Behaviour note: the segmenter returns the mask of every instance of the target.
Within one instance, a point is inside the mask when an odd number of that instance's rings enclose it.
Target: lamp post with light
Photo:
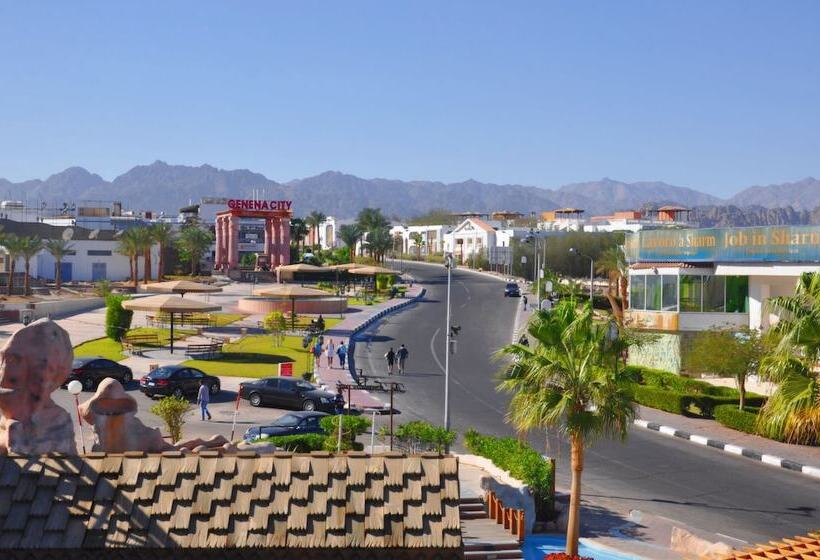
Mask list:
[[[445,384],[444,407],[444,426],[445,430],[450,430],[449,393],[449,361],[451,334],[450,315],[450,299],[451,273],[454,263],[452,253],[447,253],[445,257],[445,266],[447,270],[447,286],[446,309],[446,324],[445,329],[446,337],[445,360]]]
[[[86,453],[83,427],[79,409],[79,394],[83,391],[83,386],[80,381],[75,379],[68,384],[67,388],[70,394],[74,395],[75,404],[81,439],[81,446],[83,454]]]
[[[590,256],[582,253],[578,251],[572,246],[569,250],[569,254],[577,255],[586,258],[590,260],[590,279],[589,296],[590,306],[593,306],[593,298],[594,276],[594,259]]]

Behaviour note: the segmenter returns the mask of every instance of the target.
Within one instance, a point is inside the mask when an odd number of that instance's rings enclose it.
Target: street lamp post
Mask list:
[[[450,430],[449,393],[449,365],[450,343],[451,332],[450,325],[450,299],[451,273],[453,266],[453,256],[449,252],[445,257],[445,266],[447,269],[447,286],[446,309],[446,324],[445,329],[446,337],[445,360],[445,384],[444,407],[444,426],[445,430]]]
[[[589,296],[590,306],[593,306],[593,299],[594,277],[594,260],[591,256],[578,252],[573,246],[569,250],[570,253],[576,255],[586,258],[590,260],[590,279]]]
[[[83,427],[79,409],[79,395],[82,391],[83,387],[81,382],[75,379],[68,384],[67,388],[70,394],[74,396],[76,410],[81,439],[81,446],[83,454],[86,453]]]

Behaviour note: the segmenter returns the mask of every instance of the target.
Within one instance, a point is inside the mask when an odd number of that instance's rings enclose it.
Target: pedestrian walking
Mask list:
[[[524,311],[526,311],[527,310],[528,300],[526,295],[525,294],[522,298]]]
[[[405,366],[407,358],[408,358],[409,352],[405,345],[401,343],[401,345],[397,352],[398,366],[398,370],[399,374],[403,374],[405,370]]]
[[[342,341],[336,351],[339,358],[340,366],[344,370],[345,366],[347,355],[347,348],[344,342]]]
[[[209,387],[205,384],[204,380],[201,380],[199,390],[198,389],[197,401],[200,407],[201,414],[201,418],[204,422],[207,414],[207,419],[211,421],[212,417],[208,409],[210,394]]]
[[[329,368],[333,369],[333,361],[335,350],[335,346],[332,339],[330,338],[325,350],[327,359],[327,364]]]
[[[313,347],[312,351],[314,358],[314,367],[317,368],[320,364],[320,359],[322,352],[322,345],[321,341],[317,340]]]
[[[396,355],[396,354],[391,346],[387,353],[385,353],[384,358],[386,359],[387,365],[388,374],[392,376]]]
[[[518,342],[521,346],[529,347],[529,342],[527,337],[526,334],[522,334]]]

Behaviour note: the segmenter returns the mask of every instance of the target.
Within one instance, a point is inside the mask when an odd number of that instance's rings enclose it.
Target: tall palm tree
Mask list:
[[[355,252],[356,245],[362,237],[362,232],[357,224],[345,224],[340,226],[337,234],[339,238],[348,248],[350,259],[352,263]]]
[[[61,267],[64,257],[72,253],[73,251],[73,245],[68,241],[61,238],[45,240],[45,248],[52,256],[55,260],[55,286],[57,290],[61,290],[62,280],[62,269]]]
[[[17,260],[21,257],[23,252],[25,243],[22,238],[14,234],[4,235],[2,243],[8,255],[8,268],[9,274],[7,288],[7,295],[12,295],[14,288],[14,276],[16,269]]]
[[[608,288],[605,294],[610,304],[614,316],[619,325],[623,326],[624,312],[628,298],[627,288],[628,266],[623,250],[620,246],[614,246],[604,250],[595,262],[597,272],[606,275],[608,282]]]
[[[600,437],[626,437],[628,427],[635,416],[635,406],[632,401],[629,379],[617,361],[628,339],[611,336],[612,326],[594,322],[591,304],[578,308],[574,299],[564,299],[552,311],[537,311],[528,325],[529,338],[536,343],[531,346],[513,344],[503,347],[497,355],[513,357],[513,361],[505,369],[505,374],[497,389],[513,394],[506,418],[521,434],[536,429],[556,427],[568,436],[571,446],[572,479],[566,551],[571,556],[577,554],[580,520],[581,481],[584,458],[584,448]]]
[[[21,255],[24,259],[25,272],[24,283],[24,295],[29,295],[30,291],[30,267],[31,259],[44,249],[43,239],[33,236],[20,237],[21,244],[20,247],[21,251]]]
[[[304,219],[299,218],[295,218],[290,221],[291,239],[294,241],[297,252],[301,254],[304,244],[304,240],[308,233],[308,228]]]
[[[173,244],[175,236],[171,225],[167,223],[156,223],[151,228],[155,242],[159,244],[159,256],[157,280],[162,282],[165,264],[164,255],[167,248]]]
[[[422,248],[425,244],[424,237],[420,232],[411,232],[408,237],[413,241],[416,248],[416,256],[420,261],[421,256],[421,252]]]
[[[382,213],[380,209],[367,207],[361,210],[357,217],[357,224],[362,233],[363,238],[367,233],[367,249],[375,259],[371,239],[371,235],[378,230],[385,229],[389,229],[390,222]],[[364,250],[364,244],[362,244],[362,250]]]
[[[761,374],[777,384],[777,388],[762,408],[758,418],[758,426],[764,434],[793,443],[811,445],[820,443],[820,374],[816,368],[820,355],[820,274],[804,273],[799,280],[793,295],[773,298],[769,302],[770,308],[780,315],[781,319],[772,330],[774,336],[779,337],[774,352],[763,359]]]
[[[319,243],[319,227],[326,219],[326,215],[318,211],[313,211],[303,220],[309,229],[310,245],[314,246]]]
[[[190,256],[191,262],[191,274],[196,275],[198,271],[199,265],[202,255],[213,242],[214,238],[211,232],[196,226],[184,227],[180,234],[177,243],[182,250]]]
[[[371,230],[369,231],[367,241],[368,249],[372,257],[378,262],[382,262],[387,251],[389,251],[393,246],[394,239],[390,234],[389,229],[384,227]]]
[[[130,280],[136,289],[138,282],[138,257],[140,249],[139,242],[134,228],[123,230],[119,235],[119,240],[117,250],[118,253],[129,258],[130,272]]]
[[[143,258],[143,281],[146,285],[152,278],[152,271],[151,252],[155,242],[153,231],[150,227],[136,227],[132,229],[137,249],[136,259],[138,260],[141,255]]]

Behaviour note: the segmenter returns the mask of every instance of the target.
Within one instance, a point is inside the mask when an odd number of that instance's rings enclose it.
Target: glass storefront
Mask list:
[[[630,308],[637,310],[681,312],[748,313],[748,276],[678,275],[668,275],[648,274],[630,276]]]

